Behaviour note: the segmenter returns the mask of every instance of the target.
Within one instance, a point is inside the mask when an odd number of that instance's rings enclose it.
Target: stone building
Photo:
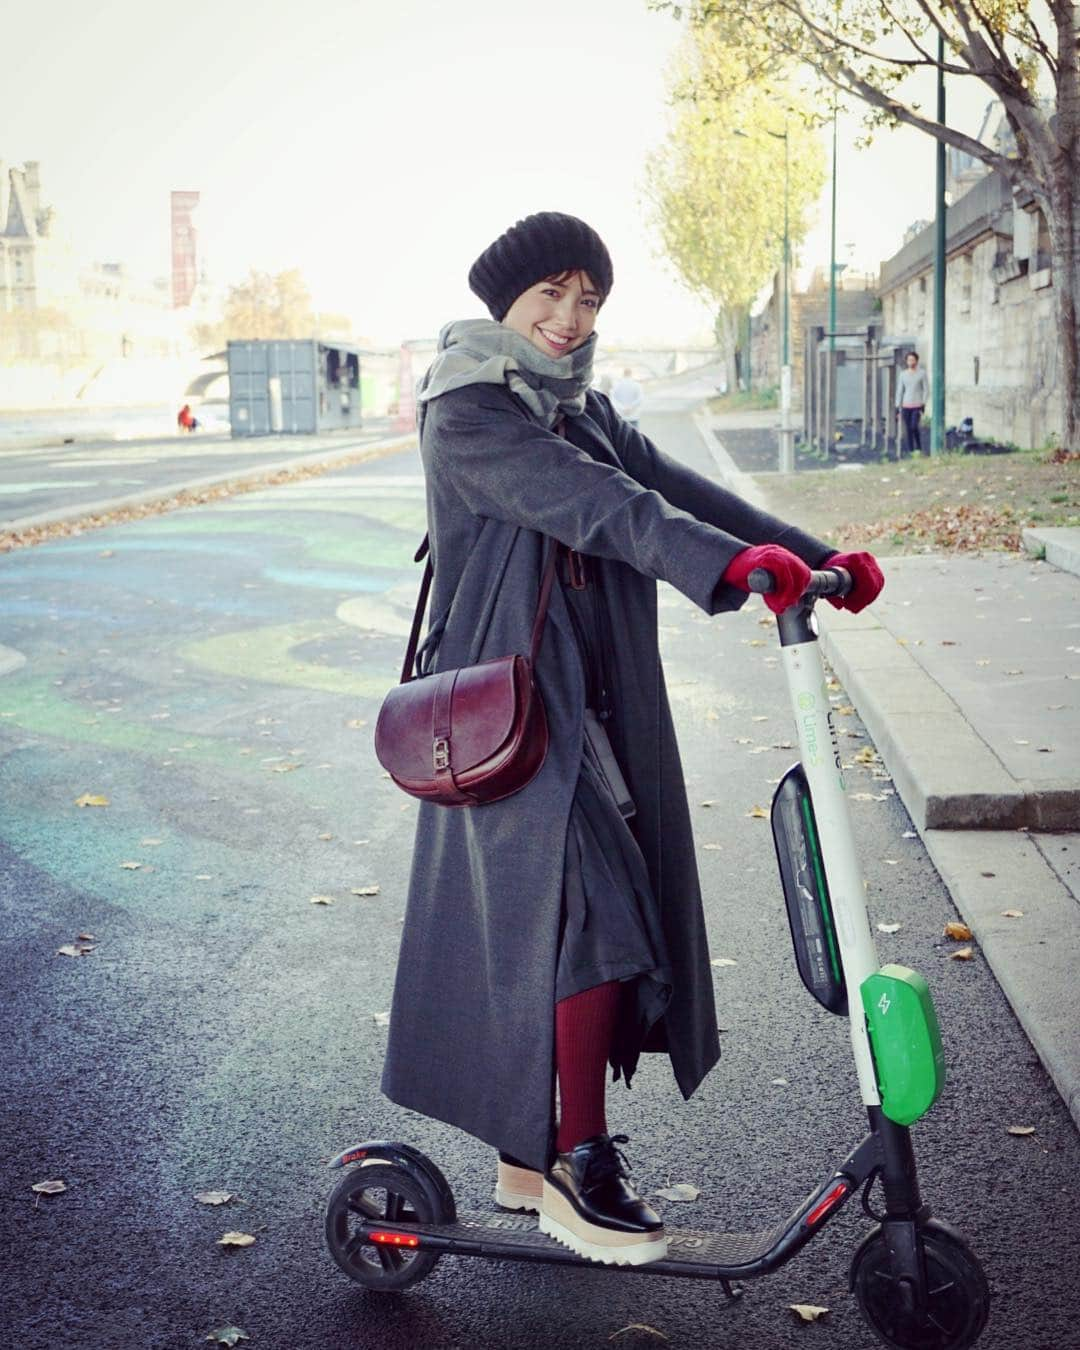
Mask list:
[[[20,167],[0,163],[0,407],[31,407],[72,401],[95,375],[113,362],[132,366],[132,386],[148,387],[147,367],[178,361],[190,350],[189,318],[173,309],[167,280],[145,281],[132,276],[121,262],[91,262],[82,257],[43,198],[39,163],[30,160]]]
[[[946,426],[971,416],[977,437],[1037,447],[1060,434],[1063,424],[1060,360],[1047,224],[1033,201],[1016,196],[1002,175],[987,172],[946,208]],[[879,289],[885,333],[912,337],[927,369],[932,369],[934,228],[928,224],[881,266]]]
[[[815,268],[801,290],[793,284],[790,299],[790,324],[789,355],[792,368],[793,404],[797,406],[801,399],[805,366],[804,347],[807,329],[817,326],[828,327],[829,307],[827,268]],[[755,388],[779,386],[782,345],[783,297],[783,274],[778,272],[765,305],[752,321],[751,356],[751,379]],[[868,324],[880,322],[880,307],[876,292],[876,275],[850,272],[837,270],[836,317],[838,332],[864,332]]]

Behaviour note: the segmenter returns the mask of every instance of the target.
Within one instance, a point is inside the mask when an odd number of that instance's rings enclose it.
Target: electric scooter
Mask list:
[[[874,1226],[856,1249],[850,1268],[850,1287],[866,1320],[885,1344],[903,1350],[964,1350],[976,1341],[988,1319],[989,1289],[979,1262],[956,1229],[932,1215],[920,1192],[909,1127],[930,1109],[944,1086],[945,1066],[937,1019],[926,981],[914,971],[892,963],[880,968],[869,923],[813,611],[816,597],[846,594],[852,581],[842,569],[814,572],[804,597],[778,616],[777,627],[802,759],[780,780],[771,807],[772,828],[798,970],[807,989],[830,1013],[847,1016],[859,1090],[869,1118],[869,1132],[791,1214],[764,1232],[724,1233],[669,1228],[666,1259],[644,1265],[595,1268],[717,1281],[729,1299],[742,1296],[741,1282],[777,1270],[826,1228],[831,1217],[856,1193]],[[347,1169],[329,1197],[325,1231],[331,1255],[347,1276],[370,1290],[399,1291],[428,1276],[441,1256],[481,1257],[572,1265],[593,1265],[538,1231],[535,1217],[501,1212],[457,1214],[453,1193],[437,1165],[408,1144],[369,1140],[342,1151],[329,1166]],[[750,575],[750,588],[762,594],[774,588],[771,575],[760,568]]]

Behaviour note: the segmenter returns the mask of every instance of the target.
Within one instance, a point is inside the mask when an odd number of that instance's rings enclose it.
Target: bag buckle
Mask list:
[[[449,738],[439,737],[433,741],[433,765],[436,772],[450,769],[450,751]]]

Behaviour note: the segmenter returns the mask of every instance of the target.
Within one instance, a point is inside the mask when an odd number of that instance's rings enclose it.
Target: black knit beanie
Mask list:
[[[576,217],[556,212],[539,212],[519,221],[491,244],[472,265],[468,278],[469,287],[485,304],[495,320],[501,321],[517,297],[540,280],[573,269],[586,271],[600,293],[602,302],[610,292],[613,282],[612,262],[604,243],[592,228]]]

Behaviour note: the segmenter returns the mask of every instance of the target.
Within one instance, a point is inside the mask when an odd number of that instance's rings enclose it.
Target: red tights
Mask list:
[[[558,1152],[567,1152],[587,1137],[607,1132],[605,1109],[605,1092],[608,1057],[615,1027],[621,988],[619,981],[610,981],[558,1002],[555,1008],[555,1054],[560,1104],[556,1146]]]

